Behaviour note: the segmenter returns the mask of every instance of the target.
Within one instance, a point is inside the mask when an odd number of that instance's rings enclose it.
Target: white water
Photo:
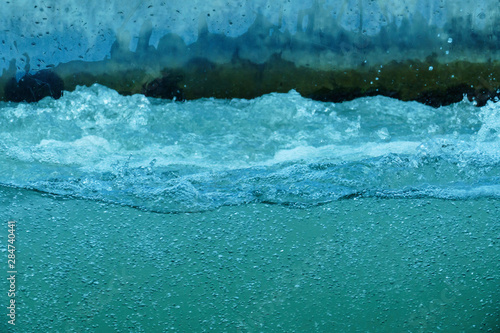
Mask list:
[[[339,104],[318,102],[307,99],[292,91],[287,94],[271,94],[252,100],[226,100],[206,99],[184,102],[166,101],[147,98],[141,95],[121,96],[114,91],[98,85],[81,87],[58,100],[48,98],[33,104],[0,103],[0,184],[128,205],[160,212],[196,211],[252,202],[266,202],[299,206],[315,205],[340,199],[364,196],[399,197],[431,197],[455,199],[482,197],[500,197],[500,104],[491,102],[479,109],[466,101],[437,109],[413,102],[404,102],[384,97],[363,98]]]

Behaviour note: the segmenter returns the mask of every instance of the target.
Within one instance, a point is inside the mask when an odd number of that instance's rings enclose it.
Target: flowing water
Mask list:
[[[385,97],[372,97],[336,104],[309,100],[292,91],[286,94],[270,94],[251,100],[227,100],[207,99],[183,102],[150,99],[141,95],[123,96],[103,86],[96,85],[67,92],[60,100],[45,99],[37,103],[0,103],[0,217],[5,223],[0,248],[7,249],[7,220],[17,220],[17,317],[14,332],[432,332],[500,331],[500,103],[491,102],[479,108],[466,101],[436,109],[414,102],[404,102]]]

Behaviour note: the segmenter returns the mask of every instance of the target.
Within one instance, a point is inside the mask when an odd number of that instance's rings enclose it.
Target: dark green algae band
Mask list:
[[[456,61],[444,64],[439,62],[431,56],[424,61],[412,60],[401,62],[393,61],[387,64],[361,65],[355,69],[340,69],[322,70],[296,65],[275,54],[266,63],[258,64],[242,59],[235,55],[230,63],[218,64],[199,58],[192,59],[182,67],[169,68],[153,71],[136,57],[131,55],[129,59],[108,59],[97,62],[74,61],[24,77],[18,82],[12,73],[16,71],[14,66],[0,77],[0,99],[4,101],[25,102],[35,102],[47,96],[59,98],[64,90],[71,91],[79,85],[89,86],[96,83],[109,87],[124,95],[143,94],[147,96],[166,99],[189,100],[207,97],[224,98],[244,98],[249,99],[273,92],[287,92],[294,89],[303,96],[322,101],[341,102],[364,96],[382,95],[406,101],[416,101],[436,107],[447,105],[463,100],[464,96],[482,106],[489,100],[498,100],[500,94],[500,61],[492,61],[484,63],[474,63],[466,61]]]

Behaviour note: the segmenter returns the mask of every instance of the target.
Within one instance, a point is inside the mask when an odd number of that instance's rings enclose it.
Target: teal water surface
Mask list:
[[[88,200],[54,197],[32,191],[2,188],[0,192],[1,218],[17,218],[17,321],[11,332],[446,332],[497,332],[500,328],[500,291],[498,287],[500,267],[500,200],[485,198],[464,200],[363,198],[337,201],[320,206],[300,209],[259,203],[221,207],[215,210],[196,213],[164,214]],[[7,232],[1,231],[3,249]],[[6,291],[1,298],[4,305],[8,301]],[[7,291],[8,285],[5,279],[0,287]],[[5,318],[0,324],[0,328],[9,326]]]

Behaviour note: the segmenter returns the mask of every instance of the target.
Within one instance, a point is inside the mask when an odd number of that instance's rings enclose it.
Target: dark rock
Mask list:
[[[147,83],[143,87],[142,92],[145,96],[157,98],[170,99],[174,99],[180,101],[185,100],[184,96],[183,91],[179,86],[179,82],[182,80],[182,76],[169,72],[165,72],[161,78],[157,78]]]
[[[45,97],[50,96],[56,99],[61,98],[64,88],[64,84],[62,79],[50,70],[42,70],[32,75],[28,74],[24,76],[18,81],[14,78],[10,79],[7,83],[4,89],[5,93],[5,99],[9,101],[18,102],[37,102]]]

